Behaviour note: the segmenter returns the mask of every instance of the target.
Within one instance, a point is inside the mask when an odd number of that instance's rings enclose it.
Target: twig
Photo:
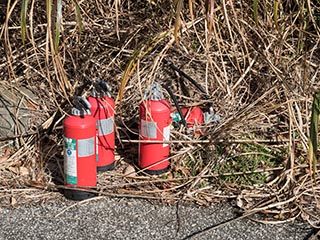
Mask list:
[[[285,169],[282,167],[275,167],[277,168],[258,169],[254,171],[239,172],[227,173],[218,173],[214,174],[202,175],[201,178],[207,178],[222,177],[229,176],[240,175],[251,174],[268,172],[273,171],[280,171]],[[154,183],[169,182],[177,182],[185,180],[197,179],[199,177],[197,176],[190,176],[188,177],[177,178],[171,179],[162,179],[152,180],[148,179],[147,181],[139,182],[128,183],[122,184],[117,184],[117,187],[122,187],[146,184]],[[120,177],[125,177],[126,175],[125,176],[121,175],[117,176]],[[146,177],[143,177],[143,179],[146,179]],[[131,179],[135,179],[134,177]]]
[[[226,140],[222,139],[218,140],[173,140],[167,141],[147,140],[132,140],[122,139],[121,141],[125,143],[168,143],[166,144],[175,143],[221,143],[228,144],[247,143],[268,143],[272,144],[287,143],[290,141],[285,139],[283,140],[266,140],[262,139],[250,140]],[[298,139],[294,141],[299,141]]]
[[[27,137],[33,135],[35,135],[39,133],[39,131],[29,131],[21,134],[11,135],[3,137],[0,137],[0,141],[4,141],[18,138],[23,137]]]

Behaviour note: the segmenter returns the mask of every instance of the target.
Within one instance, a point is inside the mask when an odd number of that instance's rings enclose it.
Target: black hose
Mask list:
[[[164,85],[161,86],[165,89],[166,89],[166,90],[169,94],[175,105],[181,118],[181,121],[184,126],[187,127],[187,124],[184,116],[183,115],[182,111],[175,96],[172,91],[168,86]]]
[[[204,94],[205,94],[206,99],[210,98],[209,97],[209,96],[203,87],[199,84],[192,78],[169,61],[167,59],[163,58],[162,61],[172,69],[177,72],[182,76],[189,80],[196,88]]]

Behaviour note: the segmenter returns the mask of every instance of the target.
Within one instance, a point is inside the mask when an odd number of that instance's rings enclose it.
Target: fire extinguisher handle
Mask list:
[[[73,99],[73,101],[72,102],[76,108],[80,110],[80,111],[84,111],[88,113],[89,114],[91,114],[90,109],[91,109],[91,105],[88,100],[83,97],[77,96]]]
[[[106,82],[102,80],[98,80],[100,81],[97,81],[99,85],[99,88],[102,89],[100,90],[104,92],[104,95],[108,95],[108,97],[111,97],[111,89],[110,85]]]
[[[100,84],[100,80],[98,80],[94,82],[93,85],[95,90],[93,90],[97,93],[94,95],[101,97],[105,96],[105,92],[102,88]]]

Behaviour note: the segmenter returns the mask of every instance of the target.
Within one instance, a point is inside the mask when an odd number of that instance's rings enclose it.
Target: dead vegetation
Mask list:
[[[58,197],[57,190],[63,188],[62,119],[70,108],[70,99],[74,96],[87,94],[92,82],[97,79],[106,80],[112,87],[117,103],[117,166],[114,172],[99,174],[98,192],[102,195],[136,197],[173,201],[192,201],[202,205],[208,205],[220,199],[236,199],[239,207],[247,214],[258,212],[264,214],[264,221],[282,222],[301,217],[314,226],[319,225],[320,207],[319,169],[313,179],[308,156],[309,129],[313,94],[319,90],[319,31],[319,3],[294,1],[252,1],[206,1],[214,5],[207,7],[204,1],[193,1],[191,13],[187,3],[179,1],[182,5],[181,11],[170,1],[130,1],[119,4],[120,1],[80,1],[83,30],[80,35],[72,1],[64,1],[58,54],[55,53],[54,42],[50,37],[53,28],[47,21],[45,4],[40,1],[29,1],[26,24],[26,40],[23,46],[20,30],[20,1],[12,1],[10,7],[0,9],[8,15],[5,19],[0,18],[0,76],[1,92],[0,113],[5,116],[4,110],[10,109],[11,131],[0,136],[0,193],[1,205],[17,204],[29,201],[43,201]],[[171,134],[171,167],[169,173],[156,177],[143,175],[137,168],[127,167],[134,165],[137,158],[138,107],[146,87],[154,81],[165,84],[173,90],[182,106],[198,106],[204,109],[211,103],[222,121],[206,126],[205,134],[199,136],[182,129],[174,129]],[[164,57],[190,76],[205,88],[210,97],[206,99],[196,88],[162,62]],[[17,122],[21,117],[22,112],[30,118],[27,129]],[[4,100],[4,95],[11,96],[12,101]]]

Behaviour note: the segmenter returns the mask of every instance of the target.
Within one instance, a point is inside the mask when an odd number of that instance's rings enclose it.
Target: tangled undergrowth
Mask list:
[[[97,191],[100,195],[156,199],[167,202],[190,201],[203,205],[209,205],[221,199],[236,199],[244,214],[263,213],[264,221],[283,222],[301,217],[315,227],[319,223],[320,207],[319,169],[313,178],[308,155],[309,127],[314,93],[319,90],[320,51],[319,46],[319,4],[311,2],[284,1],[275,6],[272,0],[257,5],[243,1],[193,1],[192,8],[180,0],[177,7],[170,1],[129,1],[121,4],[117,1],[79,1],[83,30],[79,33],[75,8],[71,1],[64,1],[59,46],[56,54],[53,25],[48,23],[45,2],[33,0],[29,2],[26,23],[26,39],[24,45],[21,37],[20,0],[1,7],[1,16],[0,49],[0,109],[2,125],[6,130],[0,132],[0,201],[2,206],[13,205],[30,201],[47,201],[58,197],[57,191],[63,188],[63,159],[62,120],[70,109],[70,100],[74,96],[87,95],[94,80],[104,79],[112,86],[116,105],[116,127],[117,131],[116,170],[99,174]],[[138,108],[146,87],[155,81],[167,85],[175,94],[181,106],[197,106],[206,111],[210,105],[221,120],[204,126],[205,132],[200,135],[182,128],[173,129],[171,133],[171,165],[168,173],[156,177],[145,175],[136,166],[138,139]],[[183,77],[175,72],[163,62],[164,57],[196,81],[208,92],[208,99]]]

